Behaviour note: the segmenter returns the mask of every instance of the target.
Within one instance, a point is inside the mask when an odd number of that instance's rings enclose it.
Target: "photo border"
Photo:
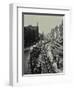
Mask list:
[[[43,9],[47,10],[51,10],[55,11],[53,10],[60,12],[58,11],[63,11],[63,13],[66,17],[67,14],[67,19],[70,18],[70,10],[68,7],[67,9],[63,8],[55,8],[51,7],[47,8],[33,7],[25,7],[25,5],[13,4],[11,4],[10,7],[10,12],[11,10],[10,15],[10,33],[11,31],[10,40],[11,38],[10,47],[13,49],[11,50],[10,51],[10,64],[9,62],[10,68],[10,79],[9,77],[10,81],[10,85],[21,85],[24,79],[22,78],[24,77],[21,77],[17,74],[19,74],[19,69],[18,58],[19,60],[18,55],[18,36],[19,38],[18,33],[18,10],[19,8],[23,9],[21,8],[34,9],[40,9],[45,10]],[[41,75],[36,74],[38,75],[29,75],[32,76],[41,76],[39,75],[44,76],[46,75],[42,74],[44,75],[39,74]],[[49,74],[45,74],[48,76],[48,75],[51,76]],[[56,75],[58,75],[57,73]],[[24,78],[26,78],[25,76]]]

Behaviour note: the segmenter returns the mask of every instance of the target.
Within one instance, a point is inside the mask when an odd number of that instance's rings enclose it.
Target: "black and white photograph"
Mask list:
[[[63,19],[64,15],[58,14],[51,14],[29,13],[22,13],[22,75],[31,74],[48,74],[63,73],[64,66],[63,63],[64,62],[63,59]]]

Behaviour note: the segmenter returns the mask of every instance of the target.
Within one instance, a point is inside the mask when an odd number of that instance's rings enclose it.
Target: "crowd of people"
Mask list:
[[[30,57],[31,71],[32,74],[47,73],[54,73],[61,72],[63,68],[63,63],[59,55],[54,56],[53,52],[50,46],[51,43],[49,43],[45,45],[44,43],[40,42],[38,43],[37,44],[34,48],[33,46],[33,49],[30,54]]]

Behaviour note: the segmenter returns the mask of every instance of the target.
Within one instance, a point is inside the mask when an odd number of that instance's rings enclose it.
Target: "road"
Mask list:
[[[24,74],[30,74],[31,73],[31,69],[29,65],[30,57],[30,49],[24,52]]]

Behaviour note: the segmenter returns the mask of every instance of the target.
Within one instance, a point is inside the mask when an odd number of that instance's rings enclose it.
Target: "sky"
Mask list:
[[[62,21],[64,16],[56,15],[36,15],[28,14],[24,14],[24,26],[32,25],[33,26],[37,26],[37,22],[39,27],[39,32],[42,33],[44,32],[44,34],[50,33],[51,29],[55,28],[55,26],[61,24]]]

